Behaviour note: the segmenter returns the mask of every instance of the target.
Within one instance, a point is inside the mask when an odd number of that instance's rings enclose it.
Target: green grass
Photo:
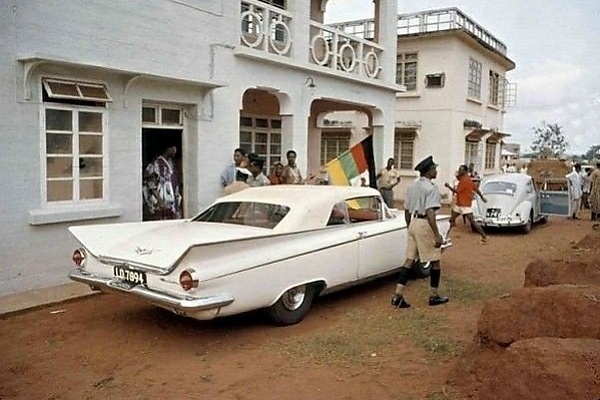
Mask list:
[[[398,340],[411,342],[418,348],[425,351],[428,357],[434,359],[457,356],[462,350],[458,342],[444,334],[443,319],[439,315],[434,317],[423,311],[415,310],[392,316],[387,313],[372,314],[361,310],[346,314],[344,320],[337,326],[333,326],[321,331],[316,332],[313,336],[298,338],[271,343],[267,346],[272,350],[282,353],[298,363],[306,362],[318,365],[344,367],[369,365],[375,368]]]
[[[311,336],[294,338],[269,342],[265,345],[269,350],[285,355],[298,364],[302,365],[306,363],[347,368],[357,366],[368,366],[376,368],[383,363],[397,341],[409,341],[419,350],[425,352],[427,360],[440,360],[458,357],[464,351],[464,344],[448,335],[452,331],[447,319],[443,313],[433,313],[430,308],[414,308],[401,313],[391,314],[383,311],[370,312],[363,310],[356,310],[349,312],[335,325],[314,332]],[[448,278],[443,281],[441,292],[448,295],[453,303],[472,303],[499,296],[509,291],[505,286],[486,283],[467,281],[455,278]],[[409,293],[414,302],[427,300],[429,294],[429,280],[423,280],[412,283]],[[444,398],[434,392],[432,399]]]

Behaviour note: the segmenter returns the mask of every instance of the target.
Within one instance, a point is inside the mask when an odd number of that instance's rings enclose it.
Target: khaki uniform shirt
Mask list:
[[[427,209],[431,209],[438,210],[441,206],[441,200],[439,192],[431,180],[424,177],[421,177],[411,185],[408,189],[406,198],[404,202],[404,208],[412,215],[418,214],[419,215],[425,215]]]

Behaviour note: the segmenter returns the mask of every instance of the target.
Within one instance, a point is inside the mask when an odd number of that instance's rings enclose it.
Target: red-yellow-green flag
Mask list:
[[[372,136],[370,135],[363,140],[328,163],[326,165],[331,184],[342,186],[361,186],[363,178],[365,184],[376,189],[376,174],[373,150]]]

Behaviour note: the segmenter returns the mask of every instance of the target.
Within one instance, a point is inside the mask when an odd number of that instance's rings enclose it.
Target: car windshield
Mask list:
[[[518,186],[514,183],[501,181],[493,181],[491,182],[487,182],[484,186],[483,190],[483,194],[503,194],[514,195]]]
[[[197,216],[193,221],[204,222],[211,222],[231,224],[273,229],[286,216],[290,209],[285,206],[274,204],[255,202],[222,202],[212,206]]]

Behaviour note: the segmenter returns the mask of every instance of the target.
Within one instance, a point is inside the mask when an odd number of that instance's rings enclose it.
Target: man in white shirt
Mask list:
[[[393,189],[400,181],[400,175],[399,171],[395,167],[395,162],[394,158],[389,158],[387,162],[387,166],[380,171],[377,175],[377,186],[381,194],[384,201],[389,208],[394,208],[394,198]]]
[[[246,182],[250,187],[266,186],[270,185],[269,179],[263,174],[263,170],[264,162],[260,159],[251,160],[248,169],[251,173]]]
[[[583,182],[582,178],[580,174],[581,170],[581,165],[578,163],[576,163],[572,172],[565,176],[569,182],[569,185],[571,193],[571,215],[572,219],[578,219],[577,215],[580,209],[580,203],[583,192]]]

